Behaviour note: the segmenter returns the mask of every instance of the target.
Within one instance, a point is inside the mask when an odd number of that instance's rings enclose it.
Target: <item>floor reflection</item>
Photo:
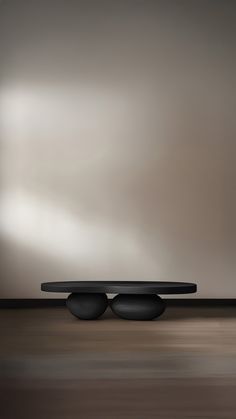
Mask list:
[[[4,402],[4,419],[17,418],[86,418],[153,418],[158,416],[162,418],[209,418],[234,419],[236,404],[235,400],[236,380],[236,307],[231,307],[229,316],[223,316],[224,308],[183,308],[169,307],[163,317],[151,322],[123,321],[111,315],[109,309],[101,320],[85,322],[76,319],[62,306],[61,308],[0,310],[0,314],[3,343],[0,348],[1,386],[1,397]]]

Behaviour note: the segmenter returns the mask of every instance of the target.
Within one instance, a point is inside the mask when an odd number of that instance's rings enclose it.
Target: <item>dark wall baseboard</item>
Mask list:
[[[0,308],[41,308],[60,307],[65,306],[66,302],[66,299],[58,299],[49,299],[44,298],[40,299],[0,299]]]
[[[61,307],[65,306],[66,302],[66,298],[50,299],[43,298],[41,299],[0,299],[0,308],[12,309],[25,308],[46,308]],[[171,307],[213,307],[236,306],[236,299],[228,298],[230,299],[193,299],[189,298],[183,299],[179,298],[171,299],[166,298],[168,299],[164,299],[167,305]]]

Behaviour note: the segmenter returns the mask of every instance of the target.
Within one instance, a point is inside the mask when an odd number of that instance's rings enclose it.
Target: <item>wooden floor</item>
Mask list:
[[[0,369],[1,373],[0,390],[0,419],[91,419],[150,419],[154,418],[165,419],[236,419],[236,307],[226,308],[178,308],[170,307],[160,319],[150,322],[136,322],[120,320],[113,317],[109,311],[100,321],[80,321],[71,316],[64,307],[58,308],[26,309],[0,309],[1,344],[0,349]]]

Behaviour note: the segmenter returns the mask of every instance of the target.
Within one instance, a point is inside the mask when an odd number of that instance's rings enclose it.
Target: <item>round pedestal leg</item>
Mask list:
[[[100,293],[73,293],[68,296],[67,302],[67,306],[71,313],[75,316],[83,320],[91,320],[96,319],[104,313],[108,305],[108,300],[106,294]]]
[[[165,303],[159,296],[152,294],[119,294],[111,301],[110,305],[113,312],[118,316],[124,319],[133,320],[151,320],[160,316],[164,312],[165,308]]]

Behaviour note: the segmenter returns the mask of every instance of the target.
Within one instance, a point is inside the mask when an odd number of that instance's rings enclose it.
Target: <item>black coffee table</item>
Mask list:
[[[70,293],[67,302],[67,306],[71,313],[80,319],[89,320],[96,319],[104,313],[108,305],[116,315],[122,318],[132,320],[151,320],[161,315],[165,309],[165,302],[156,294],[181,294],[194,293],[198,290],[196,284],[181,282],[164,282],[160,281],[154,282],[126,281],[68,281],[64,282],[50,282],[41,284],[41,291]],[[117,294],[112,300],[108,301],[106,293]]]

